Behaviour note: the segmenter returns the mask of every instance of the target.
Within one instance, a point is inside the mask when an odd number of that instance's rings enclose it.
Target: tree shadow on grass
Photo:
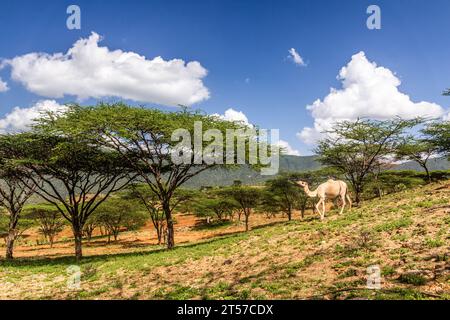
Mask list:
[[[148,245],[149,249],[148,250],[119,253],[93,255],[85,256],[78,264],[74,256],[64,255],[66,256],[44,256],[28,258],[18,258],[11,261],[8,261],[3,258],[0,258],[0,267],[33,267],[56,266],[82,265],[100,262],[106,262],[117,259],[144,256],[150,256],[166,252],[167,253],[175,253],[179,251],[194,249],[207,245],[218,245],[225,240],[230,240],[234,238],[242,237],[244,239],[251,235],[253,230],[258,230],[284,224],[290,223],[307,222],[305,221],[294,220],[290,222],[286,221],[275,221],[268,224],[256,226],[249,231],[250,232],[239,231],[228,233],[218,234],[211,238],[199,242],[179,244],[174,248],[169,250],[158,245]]]

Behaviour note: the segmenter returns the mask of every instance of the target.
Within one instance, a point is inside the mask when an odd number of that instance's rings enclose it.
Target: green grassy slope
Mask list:
[[[68,290],[66,285],[68,277],[67,267],[74,263],[72,257],[41,260],[19,260],[12,263],[0,261],[0,299],[11,298],[42,299],[226,299],[333,299],[356,298],[383,299],[450,299],[449,253],[450,241],[450,181],[442,183],[403,192],[366,202],[362,207],[340,216],[333,210],[323,223],[313,215],[302,221],[282,222],[241,233],[214,239],[205,242],[181,246],[171,251],[160,250],[108,256],[86,257],[80,266],[82,271],[81,291]],[[367,266],[379,265],[382,275],[382,290],[370,290],[366,288]]]

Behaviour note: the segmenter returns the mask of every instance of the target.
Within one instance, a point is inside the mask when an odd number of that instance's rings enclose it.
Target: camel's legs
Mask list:
[[[349,210],[353,209],[352,208],[352,201],[348,193],[346,195],[347,200],[349,203]]]
[[[343,212],[346,204],[345,195],[341,195],[342,204],[341,209],[339,213],[339,215],[342,215]]]
[[[322,214],[320,208],[319,210],[319,205],[320,205],[323,199],[321,197],[317,203],[316,203],[315,207],[320,216],[321,220],[322,218]]]
[[[325,199],[322,199],[322,204],[323,212],[322,210],[321,220],[323,220],[325,216],[326,207],[325,204]]]

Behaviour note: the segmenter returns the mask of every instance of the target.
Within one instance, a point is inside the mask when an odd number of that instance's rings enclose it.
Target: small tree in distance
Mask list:
[[[38,232],[43,235],[50,245],[51,249],[53,247],[54,241],[57,234],[63,230],[64,224],[64,220],[61,216],[57,209],[52,206],[46,205],[35,205],[27,209],[29,216],[38,222]]]
[[[431,183],[431,176],[427,164],[428,160],[434,155],[438,155],[438,147],[432,143],[428,141],[421,139],[416,139],[412,137],[408,137],[402,141],[399,145],[396,150],[396,156],[398,160],[408,160],[417,162],[426,172],[428,182]]]
[[[125,230],[129,231],[136,230],[145,225],[147,218],[146,214],[141,209],[137,203],[128,199],[123,199],[119,197],[112,197],[101,205],[95,214],[98,222],[99,223],[104,226],[108,236],[108,244],[110,241],[111,235],[116,242],[121,231]]]
[[[260,204],[262,196],[263,189],[256,187],[252,187],[242,186],[240,187],[230,187],[223,190],[224,194],[225,194],[234,199],[238,205],[245,218],[245,231],[249,231],[249,219],[255,208]]]

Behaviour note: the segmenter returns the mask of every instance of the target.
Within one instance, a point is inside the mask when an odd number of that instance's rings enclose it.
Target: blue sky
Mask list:
[[[209,73],[200,79],[210,96],[192,105],[209,113],[223,114],[229,108],[243,112],[251,122],[266,128],[279,128],[282,139],[301,154],[310,154],[313,146],[298,138],[304,127],[313,127],[323,119],[336,116],[336,109],[347,103],[360,105],[360,109],[346,114],[360,115],[361,109],[379,110],[380,106],[370,106],[374,98],[363,101],[346,100],[350,93],[344,93],[340,103],[329,102],[317,106],[315,119],[306,107],[318,99],[323,100],[330,92],[331,86],[341,91],[342,83],[336,77],[341,69],[351,61],[353,55],[363,51],[366,58],[359,56],[350,70],[353,75],[361,71],[356,63],[367,60],[390,70],[395,77],[401,80],[401,86],[384,87],[383,82],[392,80],[381,78],[374,89],[386,89],[386,95],[394,94],[393,87],[409,97],[413,104],[424,100],[429,104],[416,107],[428,110],[436,104],[433,115],[448,111],[450,98],[441,96],[441,92],[450,85],[450,44],[448,40],[450,28],[450,2],[446,0],[425,1],[413,0],[369,1],[362,0],[334,1],[267,1],[233,0],[127,1],[3,1],[0,13],[0,59],[10,59],[34,52],[65,53],[81,38],[87,39],[93,31],[103,38],[99,46],[136,53],[150,60],[158,56],[167,61],[173,59],[198,62]],[[25,84],[34,80],[10,78],[14,65],[7,64],[0,71],[0,77],[10,89],[0,93],[0,116],[4,117],[15,107],[28,108],[40,100],[53,99],[60,103],[75,101],[78,97],[68,94],[61,98],[49,93],[52,89],[29,89]],[[66,7],[75,3],[81,7],[81,30],[67,30],[66,25]],[[382,30],[370,30],[366,27],[367,7],[376,3],[381,9]],[[290,48],[295,48],[306,63],[306,67],[297,65],[288,57]],[[132,103],[171,109],[148,101],[128,101]],[[360,77],[355,75],[356,87],[370,90],[370,85],[358,83]],[[88,96],[81,104],[95,103],[96,99]],[[52,85],[59,80],[50,79],[42,85]],[[415,114],[402,109],[401,114]],[[415,107],[407,102],[404,108]]]

